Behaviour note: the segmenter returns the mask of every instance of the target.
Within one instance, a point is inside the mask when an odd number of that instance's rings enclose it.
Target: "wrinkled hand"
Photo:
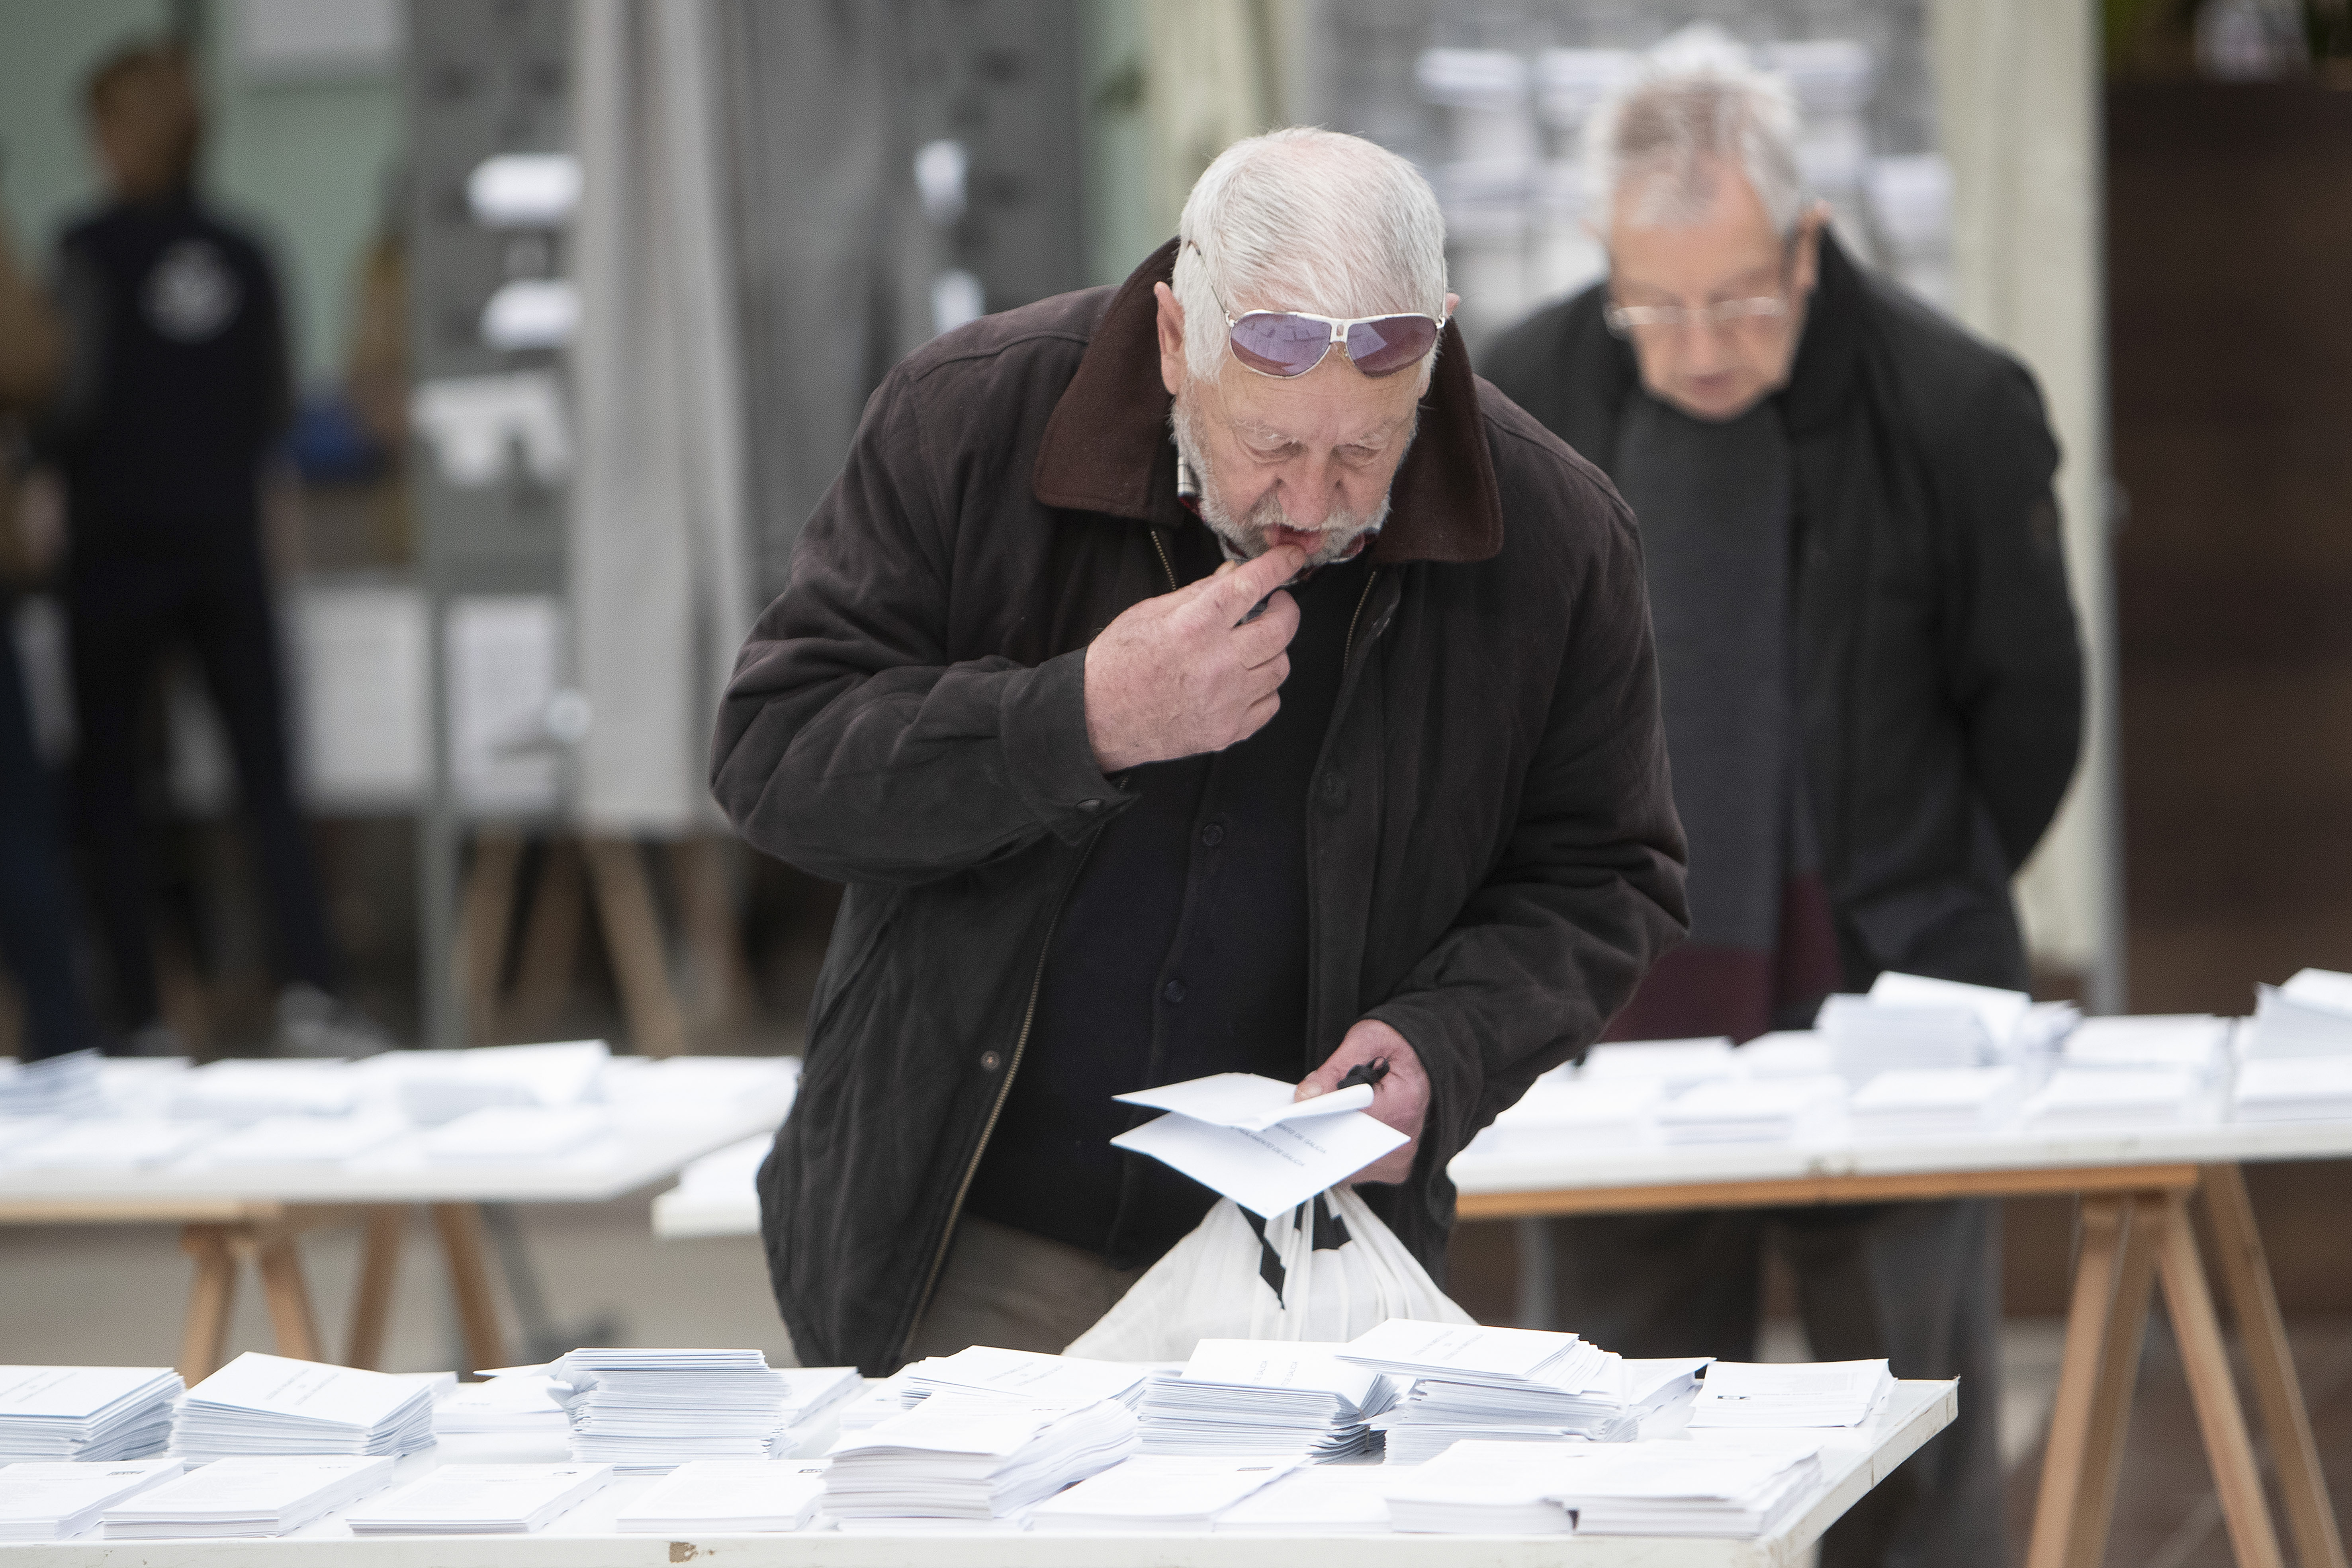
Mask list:
[[[1304,552],[1283,545],[1245,564],[1223,567],[1216,575],[1132,606],[1107,627],[1087,648],[1085,663],[1085,700],[1088,734],[1097,765],[1107,776],[1143,764],[1220,750],[1258,731],[1279,707],[1278,692],[1290,669],[1286,649],[1298,625],[1298,607],[1288,593],[1276,591],[1304,565]],[[1271,594],[1265,612],[1244,626],[1237,622]]]
[[[1430,1101],[1430,1083],[1412,1047],[1391,1025],[1366,1019],[1354,1025],[1329,1058],[1297,1085],[1294,1100],[1306,1100],[1336,1091],[1343,1075],[1359,1064],[1385,1057],[1390,1071],[1374,1087],[1374,1101],[1366,1113],[1408,1136],[1409,1141],[1349,1178],[1359,1183],[1397,1183],[1407,1178],[1412,1167]]]

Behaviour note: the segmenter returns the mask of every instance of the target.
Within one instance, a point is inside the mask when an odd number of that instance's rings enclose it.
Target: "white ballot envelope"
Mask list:
[[[1171,1113],[1110,1140],[1115,1146],[1153,1157],[1268,1218],[1299,1205],[1409,1141],[1406,1135],[1361,1113],[1374,1094],[1369,1084],[1293,1103],[1293,1086],[1253,1074],[1227,1073],[1115,1097],[1119,1100]]]

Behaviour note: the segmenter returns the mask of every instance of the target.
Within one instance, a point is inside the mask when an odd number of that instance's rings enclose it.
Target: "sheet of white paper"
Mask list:
[[[1349,1177],[1408,1141],[1405,1135],[1360,1112],[1278,1124],[1262,1130],[1216,1126],[1171,1113],[1110,1140],[1114,1146],[1154,1157],[1265,1218],[1281,1214]]]
[[[1294,1101],[1295,1086],[1252,1073],[1228,1072],[1115,1096],[1118,1102],[1181,1113],[1200,1122],[1258,1132],[1278,1124],[1363,1110],[1373,1103],[1375,1092],[1370,1084],[1360,1084],[1306,1101]]]

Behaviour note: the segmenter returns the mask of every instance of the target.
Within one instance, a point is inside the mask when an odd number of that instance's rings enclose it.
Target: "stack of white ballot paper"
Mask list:
[[[1847,1427],[1860,1425],[1883,1403],[1894,1387],[1887,1360],[1807,1364],[1744,1364],[1717,1362],[1710,1367],[1689,1419],[1690,1427]]]
[[[1590,1081],[1548,1074],[1535,1082],[1521,1099],[1500,1113],[1475,1139],[1480,1154],[1505,1157],[1540,1157],[1556,1154],[1567,1140],[1580,1147],[1629,1145],[1642,1142],[1650,1131],[1650,1117],[1666,1093],[1663,1081],[1653,1078]]]
[[[1758,1081],[1723,1080],[1702,1083],[1688,1090],[1656,1113],[1656,1124],[1669,1144],[1708,1144],[1792,1140],[1818,1134],[1845,1097],[1845,1080],[1832,1075]]]
[[[2200,1089],[2197,1076],[2179,1068],[2147,1070],[2061,1068],[2023,1103],[2022,1120],[2025,1126],[2043,1132],[2095,1131],[2112,1127],[2176,1123],[2185,1119]]]
[[[106,1106],[102,1084],[102,1056],[95,1049],[74,1051],[24,1064],[12,1060],[0,1066],[0,1116],[27,1118],[50,1115],[93,1116]]]
[[[2239,1121],[2257,1123],[2352,1118],[2352,1055],[2258,1058],[2242,1062],[2238,1068],[2234,1088],[2234,1114]]]
[[[100,1515],[106,1538],[132,1540],[275,1536],[293,1531],[389,1483],[395,1461],[391,1458],[276,1456],[220,1459],[109,1508]]]
[[[2282,987],[2257,986],[2257,1011],[2247,1031],[2244,1052],[2251,1058],[2343,1055],[2352,1053],[2352,975],[2308,967],[2296,973]]]
[[[2060,1059],[2065,1067],[2085,1069],[2173,1069],[2189,1071],[2202,1082],[2217,1078],[2227,1065],[2232,1021],[2210,1015],[2166,1015],[2090,1019],[2083,1021],[2064,1040]]]
[[[1460,1385],[1509,1390],[1549,1387],[1579,1388],[1606,1363],[1607,1353],[1571,1333],[1391,1319],[1335,1350],[1341,1359],[1403,1381],[1433,1379]]]
[[[854,1368],[772,1370],[759,1350],[600,1348],[574,1350],[549,1369],[571,1416],[570,1455],[576,1461],[611,1463],[624,1470],[665,1469],[693,1459],[764,1459],[791,1452],[808,1426],[862,1385]]]
[[[647,1490],[616,1516],[615,1530],[625,1533],[685,1534],[696,1531],[787,1531],[805,1528],[815,1517],[823,1500],[823,1465],[817,1462],[699,1460],[682,1465]]]
[[[170,1437],[173,1405],[185,1385],[171,1368],[0,1365],[0,1463],[25,1460],[113,1460],[142,1458],[163,1451]]]
[[[1581,1375],[1582,1387],[1538,1383],[1507,1388],[1423,1379],[1387,1421],[1387,1460],[1399,1465],[1423,1463],[1462,1440],[1535,1442],[1582,1441],[1615,1443],[1634,1440],[1654,1420],[1670,1426],[1696,1396],[1706,1358],[1626,1360],[1609,1354],[1598,1369]]]
[[[1299,1464],[1297,1454],[1223,1457],[1138,1455],[1040,1503],[1028,1516],[1032,1531],[1044,1532],[1111,1533],[1206,1530],[1221,1514]]]
[[[189,1391],[179,1406],[173,1435],[173,1451],[193,1463],[238,1455],[400,1455],[433,1446],[432,1390],[413,1380],[373,1372],[247,1352]]]
[[[182,1473],[181,1461],[166,1458],[101,1463],[69,1461],[27,1461],[0,1466],[0,1542],[67,1540],[93,1527],[106,1509]]]
[[[1391,1526],[1379,1468],[1358,1466],[1312,1466],[1289,1470],[1217,1516],[1212,1530],[1218,1533],[1327,1536],[1389,1533]]]
[[[229,1059],[199,1067],[178,1076],[172,1085],[169,1102],[172,1116],[184,1120],[211,1120],[243,1125],[279,1116],[341,1118],[354,1111],[362,1082],[341,1061],[277,1061]]]
[[[613,1467],[598,1464],[529,1464],[465,1463],[445,1465],[413,1485],[350,1511],[345,1520],[354,1537],[446,1534],[514,1534],[533,1532],[610,1483]]]
[[[1816,1439],[1759,1435],[1735,1447],[1672,1440],[1570,1451],[1547,1495],[1571,1513],[1577,1534],[1745,1538],[1769,1533],[1798,1508],[1822,1479]]]
[[[437,1436],[495,1434],[563,1436],[569,1431],[569,1416],[550,1375],[540,1372],[519,1372],[494,1376],[483,1382],[461,1385],[434,1405],[433,1424]]]
[[[1307,1201],[1409,1141],[1406,1135],[1361,1113],[1373,1103],[1374,1088],[1365,1083],[1303,1102],[1293,1102],[1295,1086],[1255,1074],[1229,1072],[1114,1097],[1118,1101],[1170,1113],[1112,1138],[1112,1145],[1155,1158],[1263,1217],[1275,1217]]]
[[[1139,1365],[986,1346],[972,1346],[949,1356],[928,1358],[906,1367],[897,1384],[900,1408],[913,1408],[931,1396],[942,1394],[992,1398],[1035,1407],[1075,1408],[1109,1398],[1134,1409],[1143,1396],[1146,1369]]]
[[[1122,1403],[1108,1399],[1074,1409],[1020,1406],[998,1400],[944,1394],[931,1396],[915,1408],[835,1442],[824,1475],[824,1511],[841,1521],[919,1518],[982,1521],[1017,1516],[1075,1482],[1109,1468],[1132,1452],[1137,1441],[1137,1418]]]
[[[1758,1079],[1808,1077],[1835,1071],[1828,1040],[1814,1030],[1778,1030],[1752,1039],[1738,1049],[1738,1060],[1748,1076]]]
[[[1378,1371],[1337,1360],[1338,1345],[1289,1342],[1202,1339],[1181,1372],[1160,1373],[1148,1382],[1141,1409],[1141,1453],[1153,1456],[1305,1454],[1318,1463],[1362,1453],[1370,1439],[1370,1421],[1390,1406],[1398,1386]]]
[[[1411,1467],[1383,1467],[1381,1487],[1393,1530],[1404,1532],[1536,1535],[1570,1533],[1574,1524],[1569,1513],[1550,1494],[1557,1490],[1565,1454],[1582,1446],[1469,1441],[1457,1443],[1427,1463]]]
[[[1741,1064],[1727,1036],[1699,1039],[1617,1042],[1592,1045],[1578,1071],[1580,1082],[1648,1081],[1672,1092],[1710,1080],[1738,1076]]]
[[[1858,1084],[1887,1071],[1972,1068],[1987,1064],[1994,1056],[1994,1046],[1978,1012],[1967,1005],[1895,1005],[1870,997],[1838,994],[1822,1003],[1817,1029],[1828,1041],[1834,1070]]]
[[[2003,1124],[2015,1111],[2021,1094],[2021,1080],[2017,1068],[2004,1067],[1912,1070],[1881,1072],[1854,1092],[1848,1104],[1849,1126],[1857,1136],[1885,1139],[1959,1136],[1990,1132]]]
[[[609,1047],[602,1040],[541,1044],[387,1053],[368,1064],[377,1076],[390,1081],[405,1115],[420,1125],[437,1126],[478,1110],[493,1107],[564,1107],[593,1100],[611,1061]]]

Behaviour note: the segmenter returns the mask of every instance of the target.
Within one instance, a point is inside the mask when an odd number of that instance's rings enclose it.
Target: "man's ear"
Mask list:
[[[1172,397],[1181,391],[1188,372],[1185,357],[1183,312],[1169,284],[1155,283],[1156,325],[1163,384]]]

